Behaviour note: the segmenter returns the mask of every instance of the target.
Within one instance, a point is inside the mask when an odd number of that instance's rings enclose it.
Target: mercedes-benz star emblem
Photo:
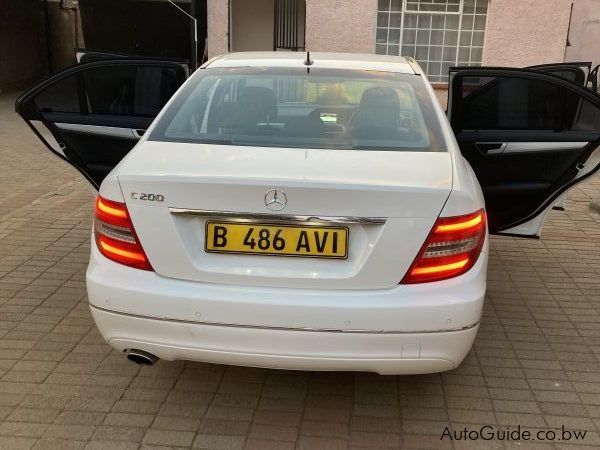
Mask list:
[[[266,192],[264,199],[266,207],[273,211],[280,211],[284,209],[287,203],[287,199],[286,194],[281,190],[275,189],[271,189]]]

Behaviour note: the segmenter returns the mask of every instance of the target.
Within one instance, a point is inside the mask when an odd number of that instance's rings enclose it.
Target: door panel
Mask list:
[[[186,69],[176,62],[119,59],[92,62],[72,67],[44,81],[17,99],[16,109],[49,149],[78,169],[97,190],[104,178],[133,147],[161,109],[187,77]],[[37,120],[49,129],[60,148],[53,147],[31,123]]]
[[[85,168],[86,173],[98,186],[104,178],[133,147],[139,138],[134,135],[133,123],[128,126],[116,127],[114,123],[109,126],[81,124],[73,121],[67,122],[52,122],[48,125],[55,135],[60,135],[64,147],[63,152],[70,162],[79,167]],[[146,120],[144,124],[136,124],[145,129],[150,124],[150,120]]]
[[[479,179],[486,201],[491,233],[528,234],[527,227],[515,228],[540,216],[567,188],[584,178],[579,176],[582,170],[589,170],[586,177],[598,169],[598,162],[589,158],[600,144],[600,98],[585,89],[559,77],[523,69],[508,69],[486,68],[460,69],[453,69],[449,117],[462,153],[472,166]]]
[[[502,132],[484,135],[477,131],[463,131],[456,135],[463,154],[475,170],[485,195],[491,230],[495,230],[504,224],[509,225],[528,215],[544,202],[544,198],[558,180],[562,178],[580,160],[588,145],[588,141],[576,142],[548,142],[530,141],[527,136],[512,136]],[[492,138],[497,141],[502,142],[505,147],[502,153],[482,153],[477,144],[482,138],[488,141]],[[534,148],[526,148],[531,144]]]

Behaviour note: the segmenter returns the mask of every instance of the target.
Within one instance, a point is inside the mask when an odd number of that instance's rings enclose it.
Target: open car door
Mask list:
[[[177,62],[120,58],[111,60],[103,60],[80,64],[66,69],[40,83],[18,98],[16,102],[16,110],[48,148],[59,157],[72,165],[97,189],[105,177],[133,147],[163,107],[187,77],[187,69]]]
[[[535,237],[539,237],[545,217],[555,201],[567,190],[600,169],[600,96],[559,76],[531,69],[491,68],[452,68],[449,95],[448,115],[462,153],[477,175],[485,197],[490,233]]]

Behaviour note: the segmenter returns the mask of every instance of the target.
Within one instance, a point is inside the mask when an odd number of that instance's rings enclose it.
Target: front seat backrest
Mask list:
[[[243,127],[254,126],[259,123],[269,122],[274,119],[277,114],[277,103],[273,90],[265,87],[246,87],[240,92],[237,102],[233,119],[233,127]]]
[[[398,131],[400,114],[400,101],[398,95],[394,89],[390,87],[372,87],[365,90],[362,95],[359,107],[350,120],[349,126],[352,137],[359,139],[396,139],[398,135]]]

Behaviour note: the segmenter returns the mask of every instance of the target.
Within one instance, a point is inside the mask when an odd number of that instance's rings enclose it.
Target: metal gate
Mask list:
[[[305,22],[300,23],[301,16],[304,12],[305,8],[301,8],[300,2],[304,2],[306,0],[275,0],[275,13],[274,36],[274,50],[284,50],[297,51],[304,50],[304,30],[300,30],[300,26]]]

